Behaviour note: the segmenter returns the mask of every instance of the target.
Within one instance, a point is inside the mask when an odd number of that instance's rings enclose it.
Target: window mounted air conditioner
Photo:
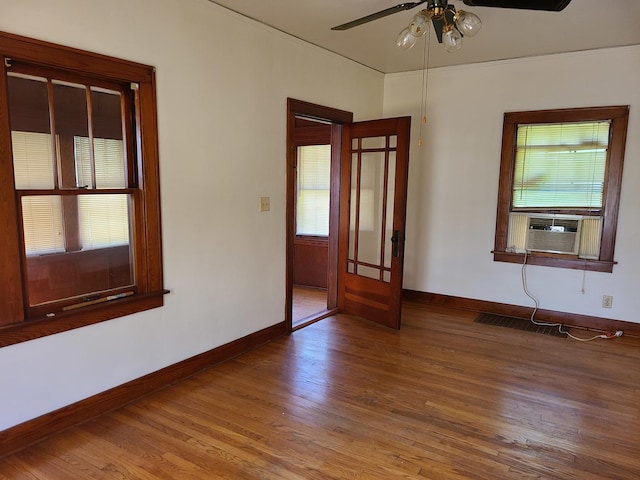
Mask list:
[[[537,215],[528,217],[528,226],[526,238],[526,250],[531,251],[578,255],[580,248],[580,238],[582,223],[582,219],[580,216],[558,215]]]
[[[534,251],[575,255],[583,259],[599,259],[603,219],[599,216],[559,215],[536,213],[526,213],[512,212],[509,217],[508,236],[508,251],[522,253]]]

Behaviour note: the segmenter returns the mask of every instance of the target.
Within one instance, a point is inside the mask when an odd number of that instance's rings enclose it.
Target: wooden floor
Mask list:
[[[291,335],[208,370],[189,379],[0,461],[0,479],[351,479],[627,479],[640,479],[640,340],[624,338],[582,344],[568,339],[473,323],[473,313],[404,304],[402,331],[392,331],[358,319],[340,315],[321,320]]]
[[[327,290],[319,288],[297,285],[293,285],[292,312],[292,326],[295,327],[305,323],[310,320],[327,312]]]

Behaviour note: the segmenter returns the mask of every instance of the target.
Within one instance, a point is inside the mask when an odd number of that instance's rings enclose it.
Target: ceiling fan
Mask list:
[[[457,11],[454,6],[448,4],[448,0],[418,0],[420,1],[403,3],[360,18],[332,28],[332,30],[346,30],[390,15],[399,12],[412,9],[420,5],[427,4],[424,9],[414,16],[409,26],[399,33],[396,43],[399,47],[409,49],[416,43],[416,39],[425,34],[430,21],[432,23],[439,43],[444,43],[445,49],[450,52],[457,50],[462,46],[462,36],[474,36],[480,29],[482,22],[476,14],[462,10]],[[464,5],[478,7],[490,7],[531,10],[562,11],[572,0],[463,0]]]

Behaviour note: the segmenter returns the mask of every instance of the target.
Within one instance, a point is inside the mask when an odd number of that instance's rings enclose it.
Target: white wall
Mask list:
[[[0,349],[0,430],[4,429],[282,321],[284,317],[285,281],[285,180],[286,102],[287,96],[354,112],[356,119],[378,118],[382,113],[383,75],[232,13],[205,0],[0,0],[0,30],[154,65],[157,69],[165,287],[171,290],[163,308]],[[263,214],[258,211],[259,196],[271,196],[271,211]]]
[[[404,288],[461,297],[528,306],[533,304],[522,290],[519,265],[495,262],[491,253],[494,241],[503,113],[509,111],[614,105],[631,105],[621,198],[613,274],[531,266],[527,267],[528,288],[540,299],[541,308],[640,323],[640,251],[637,246],[640,235],[640,188],[640,74],[640,46],[435,69],[428,71],[428,123],[423,128],[424,144],[420,149],[417,144],[423,71],[389,75],[385,79],[384,112],[386,116],[412,115],[412,141]],[[612,309],[601,309],[602,294],[614,296]]]

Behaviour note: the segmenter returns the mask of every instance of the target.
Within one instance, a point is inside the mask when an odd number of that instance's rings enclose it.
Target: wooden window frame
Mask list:
[[[614,252],[627,130],[629,111],[629,106],[611,106],[599,107],[504,113],[504,117],[495,237],[494,252],[494,261],[517,263],[523,263],[526,254],[507,252],[507,242],[509,215],[512,210],[511,200],[515,159],[516,140],[518,124],[585,122],[611,120],[609,147],[606,166],[606,176],[604,188],[604,203],[602,211],[603,225],[599,260],[582,259],[572,255],[532,252],[527,254],[527,264],[612,273],[615,262]]]
[[[1,60],[0,89],[4,94],[0,96],[0,244],[4,246],[0,254],[0,347],[22,342],[162,306],[164,293],[162,263],[159,174],[155,72],[154,67],[8,33],[0,32],[0,52]],[[134,188],[135,206],[133,213],[135,282],[134,294],[126,297],[63,312],[56,312],[54,316],[35,314],[29,308],[24,288],[24,251],[19,232],[18,197],[14,186],[11,138],[7,93],[7,66],[13,61],[66,72],[73,76],[89,76],[94,80],[135,85],[136,109],[133,136],[136,153],[135,175],[138,181]]]

